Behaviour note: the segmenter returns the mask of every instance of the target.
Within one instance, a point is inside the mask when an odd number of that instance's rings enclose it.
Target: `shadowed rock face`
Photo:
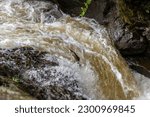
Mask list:
[[[142,55],[142,58],[141,56],[127,57],[126,56],[126,60],[127,60],[130,67],[140,73],[144,75],[149,78],[150,78],[150,60],[149,62],[150,58],[149,57]]]
[[[149,46],[148,39],[149,41],[148,36],[147,29],[149,26],[149,20],[150,16],[148,12],[146,12],[147,7],[146,9],[144,6],[148,6],[146,5],[149,4],[149,1],[140,1],[137,0],[133,1],[119,0],[117,1],[118,15],[124,24],[125,29],[123,35],[125,38],[123,40],[127,39],[123,42],[129,42],[129,48],[130,49],[126,48],[127,51],[132,51],[130,52],[134,54],[129,54],[125,53],[125,55],[131,55],[145,53],[147,50]],[[145,4],[146,2],[148,3],[146,4]],[[131,41],[131,46],[130,44]],[[123,43],[122,45],[124,45]]]
[[[60,5],[59,6],[64,12],[72,15],[73,16],[78,16],[81,12],[81,7],[83,7],[85,2],[87,1],[85,0],[54,0],[52,1],[56,3]]]
[[[144,26],[141,30],[138,26],[135,25],[135,27],[130,27],[132,28],[129,27],[119,19],[114,20],[116,21],[110,23],[108,29],[109,33],[114,40],[115,42],[116,47],[118,48],[123,55],[137,55],[143,53],[145,53],[147,51],[148,43],[147,38],[142,34],[144,31]],[[136,27],[137,29],[134,28]]]
[[[101,23],[107,26],[110,36],[114,41],[116,46],[120,51],[123,55],[131,55],[140,54],[146,52],[148,46],[147,40],[148,40],[146,36],[148,34],[144,35],[144,33],[145,31],[148,26],[147,23],[148,19],[147,18],[148,15],[143,16],[144,19],[145,17],[144,21],[139,20],[138,16],[137,15],[137,8],[135,11],[135,7],[133,10],[134,2],[133,4],[124,2],[123,0],[111,0],[105,1],[102,0],[98,1],[93,1],[93,2],[89,8],[88,12],[86,16],[93,18],[94,18]],[[95,13],[90,13],[93,11]],[[130,8],[129,6],[131,6],[131,10]],[[98,10],[93,10],[96,9]],[[134,15],[131,14],[133,13]]]

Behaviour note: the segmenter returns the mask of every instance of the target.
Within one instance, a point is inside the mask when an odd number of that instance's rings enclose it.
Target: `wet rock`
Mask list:
[[[149,26],[148,28],[146,28],[146,31],[144,32],[144,35],[146,35],[146,37],[148,39],[148,42],[147,42],[148,43],[147,51],[145,52],[145,54],[147,56],[150,57],[150,25]],[[150,24],[150,23],[149,23]]]
[[[108,30],[110,35],[112,39],[114,39],[115,44],[117,49],[119,49],[122,54],[125,55],[134,55],[143,53],[147,51],[148,44],[147,42],[147,38],[141,34],[145,31],[144,30],[140,30],[138,26],[137,28],[135,24],[135,26],[131,28],[129,27],[118,18],[119,19],[117,19],[113,22],[110,23],[108,27],[109,27]],[[144,29],[144,27],[141,28]],[[135,29],[136,28],[138,29]]]
[[[36,99],[34,98],[25,92],[21,90],[15,85],[17,82],[18,81],[12,81],[16,79],[11,80],[11,79],[6,77],[0,76],[0,100],[27,100]]]
[[[143,34],[147,27],[147,23],[142,21],[139,21],[138,18],[135,17],[137,16],[131,17],[131,12],[133,11],[125,7],[129,5],[121,1],[109,0],[107,1],[101,0],[99,1],[94,1],[89,8],[87,16],[95,19],[100,23],[105,25],[107,28],[111,38],[114,40],[116,46],[120,51],[123,55],[131,55],[140,54],[145,52],[148,46],[147,39],[146,35],[143,35]],[[90,13],[93,11],[94,11],[94,13]],[[129,21],[132,19],[134,21]],[[98,10],[94,10],[94,9],[98,9]],[[100,8],[102,10],[99,10]],[[126,9],[125,11],[123,10]],[[95,12],[96,11],[98,12]],[[136,15],[136,12],[135,13]]]
[[[36,50],[30,47],[21,47],[23,48],[7,49],[0,49],[0,75],[8,77],[16,77],[19,83],[18,82],[18,87],[22,90],[27,92],[37,99],[87,99],[86,96],[82,95],[82,94],[79,87],[78,88],[78,83],[74,77],[74,74],[68,69],[64,70],[60,70],[62,69],[58,62],[57,58],[49,55],[45,52],[36,51]],[[48,57],[50,59],[45,59]],[[62,72],[64,71],[65,73]]]
[[[71,71],[67,71],[70,72],[69,74],[67,73],[62,73],[62,71],[58,71],[58,69],[61,67],[52,67],[50,68],[48,67],[43,69],[31,69],[27,71],[23,74],[23,80],[22,82],[25,86],[27,90],[28,88],[31,94],[32,94],[39,99],[86,99],[80,92],[80,88],[78,87],[78,83],[75,79],[73,75],[74,74],[71,74]],[[38,87],[38,89],[36,92],[30,89],[37,89]]]
[[[144,53],[146,52],[149,45],[148,41],[147,34],[144,34],[144,33],[149,26],[149,13],[146,13],[144,7],[145,1],[139,2],[138,1],[118,0],[117,3],[118,16],[119,20],[123,22],[124,26],[125,27],[120,29],[124,31],[123,36],[120,38],[118,38],[122,41],[123,40],[127,46],[127,48],[124,48],[124,46],[122,46],[122,43],[116,43],[117,47],[119,47],[119,48],[123,54],[128,55],[132,55]],[[114,25],[113,23],[112,26]],[[149,2],[148,0],[147,2]],[[113,30],[115,30],[114,28]]]
[[[145,56],[145,57],[136,56],[134,57],[126,57],[126,61],[127,60],[130,67],[141,74],[145,75],[146,77],[150,78],[150,60],[149,62],[150,58]]]
[[[44,62],[42,57],[46,54],[44,52],[40,52],[33,49],[29,47],[24,47],[19,49],[18,48],[12,49],[0,49],[0,75],[6,76],[10,76],[10,77],[21,74],[22,73],[26,70],[32,68],[43,67],[47,65],[55,65],[53,66],[57,65],[57,63],[51,62],[45,60]]]
[[[93,18],[101,24],[107,25],[106,24],[108,23],[112,20],[114,15],[115,15],[116,11],[116,3],[112,0],[106,0],[108,1],[104,0],[92,0],[91,6],[90,4],[88,11],[87,9],[87,12],[85,16],[88,17]]]
[[[81,7],[84,6],[84,2],[87,0],[51,0],[54,2],[58,4],[59,4],[60,7],[65,13],[70,14],[73,16],[77,16],[80,15],[81,11]]]

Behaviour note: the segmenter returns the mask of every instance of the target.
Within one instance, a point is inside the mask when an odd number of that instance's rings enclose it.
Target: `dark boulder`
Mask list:
[[[141,56],[143,57],[139,56],[135,56],[133,57],[126,57],[126,61],[127,60],[130,67],[134,70],[140,73],[141,74],[145,75],[146,77],[150,78],[150,60],[149,62],[150,58],[150,57],[143,56],[145,57]]]
[[[147,27],[148,27],[147,23],[148,19],[148,15],[141,15],[143,16],[143,20],[139,20],[139,17],[141,16],[137,16],[138,12],[137,9],[133,8],[132,7],[134,4],[124,2],[123,0],[106,0],[108,1],[102,0],[96,0],[92,2],[91,6],[90,6],[86,16],[92,18],[96,19],[100,24],[104,24],[107,28],[111,38],[114,40],[116,46],[120,51],[122,54],[127,55],[131,55],[140,54],[146,52],[146,50],[148,46],[146,34],[145,36],[144,33],[145,32]],[[127,6],[131,6],[131,9],[129,7]],[[133,17],[132,14],[132,13],[134,13]]]
[[[72,15],[73,16],[78,16],[81,12],[81,7],[83,7],[86,0],[51,0],[55,3],[57,3],[62,10],[63,11],[68,14]]]
[[[148,40],[147,44],[148,42],[148,45],[147,50],[145,54],[146,56],[150,57],[150,21],[149,23],[149,27],[145,29],[147,30],[144,32],[144,35],[146,35],[146,37]]]
[[[22,48],[8,49],[0,49],[0,75],[6,77],[16,78],[18,83],[17,84],[18,88],[28,93],[34,97],[38,99],[86,99],[86,96],[82,95],[81,90],[78,85],[78,83],[73,73],[67,69],[66,70],[64,74],[63,71],[58,69],[63,69],[59,65],[59,61],[57,57],[49,55],[48,53],[38,51],[30,47],[20,47]],[[48,57],[50,59],[45,59]]]
[[[131,27],[123,22],[122,22],[120,18],[118,18],[112,22],[110,22],[108,28],[109,26],[108,30],[111,37],[114,41],[116,46],[116,48],[120,50],[121,54],[126,55],[135,55],[145,53],[147,50],[148,45],[148,41],[146,37],[141,33],[143,33],[145,28],[144,26],[140,27],[138,27],[138,24],[135,24],[135,26]]]

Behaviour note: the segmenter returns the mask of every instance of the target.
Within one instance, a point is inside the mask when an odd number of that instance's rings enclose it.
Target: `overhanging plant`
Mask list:
[[[91,4],[92,0],[86,0],[86,2],[85,2],[83,7],[81,7],[81,11],[80,15],[81,17],[85,16],[86,13],[88,9],[90,4]]]

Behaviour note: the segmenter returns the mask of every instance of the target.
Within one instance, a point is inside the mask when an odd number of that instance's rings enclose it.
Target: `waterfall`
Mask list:
[[[136,83],[136,81],[131,71],[126,63],[119,53],[115,48],[113,43],[109,37],[104,26],[98,24],[94,19],[82,18],[77,17],[73,18],[60,11],[57,6],[52,3],[47,1],[29,0],[0,0],[0,71],[0,75],[10,77],[18,77],[21,85],[20,87],[28,93],[39,99],[133,99],[139,96],[139,89]]]

